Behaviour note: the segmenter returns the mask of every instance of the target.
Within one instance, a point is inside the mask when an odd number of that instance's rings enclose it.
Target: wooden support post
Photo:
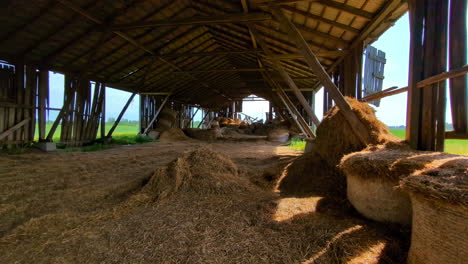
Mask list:
[[[143,133],[145,135],[147,134],[149,129],[151,128],[153,124],[156,120],[163,108],[167,102],[170,96],[170,94],[166,96],[164,100],[159,107],[154,116],[148,124]]]
[[[101,117],[100,121],[101,123],[100,130],[101,138],[104,138],[106,134],[105,132],[106,130],[106,91],[106,87],[104,83],[100,85],[102,85],[101,97],[102,95],[101,110]]]
[[[272,12],[274,17],[278,20],[288,33],[292,41],[294,41],[303,55],[307,63],[311,69],[316,75],[318,79],[323,85],[337,105],[340,109],[342,114],[350,125],[356,135],[361,141],[362,143],[367,144],[370,142],[370,137],[369,132],[353,111],[348,103],[333,82],[328,74],[322,66],[317,58],[312,51],[300,32],[295,26],[284,14],[279,7],[269,3],[269,7]]]
[[[450,27],[449,34],[450,41],[449,42],[449,64],[450,69],[458,68],[466,64],[467,48],[467,37],[466,26],[467,16],[466,12],[467,8],[467,0],[450,0],[450,14],[449,23]],[[468,92],[466,75],[450,80],[450,94],[452,118],[455,133],[463,133],[468,134]]]
[[[407,138],[412,148],[422,150],[443,151],[444,146],[445,128],[445,106],[446,96],[444,83],[439,83],[423,89],[418,89],[418,82],[435,74],[445,71],[446,67],[447,28],[448,4],[448,0],[431,0],[425,1],[409,0],[411,38],[410,49],[410,64],[408,98]],[[435,12],[439,15],[434,16]]]
[[[291,117],[304,135],[314,138],[315,136],[314,132],[311,130],[307,123],[302,116],[295,106],[291,101],[287,95],[279,85],[271,79],[271,78],[266,72],[263,76],[265,80],[271,87],[275,87],[278,96],[288,111]]]
[[[41,69],[39,73],[39,78],[38,101],[38,121],[39,137],[39,141],[44,141],[46,138],[46,108],[48,99],[49,89],[49,73],[46,69]]]
[[[106,138],[110,138],[112,135],[126,111],[136,94],[137,93],[133,93],[128,100],[121,111],[118,117],[115,121],[113,125],[107,134]]]

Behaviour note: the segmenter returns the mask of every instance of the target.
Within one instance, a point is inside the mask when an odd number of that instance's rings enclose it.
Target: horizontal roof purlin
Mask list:
[[[364,0],[343,1],[319,0],[252,0],[248,1],[208,0],[138,0],[118,1],[96,0],[37,0],[33,1],[18,0],[8,3],[0,20],[0,46],[0,58],[12,62],[19,60],[55,71],[81,74],[92,80],[102,82],[119,89],[136,92],[162,92],[173,91],[178,100],[203,105],[211,97],[227,101],[231,98],[240,98],[253,93],[269,99],[274,93],[264,80],[262,72],[275,70],[270,60],[278,59],[300,88],[308,90],[318,87],[317,80],[294,45],[267,8],[268,3],[277,4],[300,31],[327,71],[335,67],[350,50],[363,41],[369,43],[391,26],[407,9],[405,1],[385,0],[368,1]],[[251,27],[261,36],[274,54],[269,57],[252,42]]]

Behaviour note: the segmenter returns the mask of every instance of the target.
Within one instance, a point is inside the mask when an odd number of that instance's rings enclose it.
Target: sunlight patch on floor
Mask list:
[[[374,245],[373,245],[359,255],[353,258],[349,261],[348,260],[347,264],[355,264],[370,263],[368,264],[375,263],[379,263],[380,257],[387,243],[383,242],[379,242]]]
[[[327,253],[327,251],[331,248],[333,244],[339,240],[344,236],[348,234],[350,234],[363,228],[362,227],[361,225],[357,225],[353,227],[351,227],[341,232],[336,235],[329,241],[327,243],[325,247],[309,259],[301,263],[304,264],[310,264],[314,263],[320,258]]]
[[[315,196],[311,196],[313,197],[297,198],[295,197],[283,198],[279,200],[276,211],[274,215],[274,220],[280,222],[289,220],[299,215],[304,214],[314,213],[316,211],[317,203],[324,197]]]

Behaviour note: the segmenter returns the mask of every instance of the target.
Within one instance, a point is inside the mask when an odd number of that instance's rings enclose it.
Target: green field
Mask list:
[[[135,136],[138,132],[138,124],[127,124],[123,123],[118,125],[113,133],[113,137],[126,136]],[[53,141],[55,142],[60,142],[61,125],[59,125],[56,130],[54,134]],[[113,124],[114,123],[106,123],[106,134],[108,133],[111,128]],[[46,127],[46,135],[51,130],[52,124],[47,124]],[[35,139],[37,140],[38,138],[38,129],[36,129]],[[100,127],[98,130],[98,138],[100,138]]]
[[[450,153],[457,154],[461,154],[468,155],[468,140],[459,140],[449,139],[445,141],[445,152]],[[292,140],[289,146],[293,149],[298,150],[304,150],[305,148],[305,143],[307,142],[300,140]],[[390,129],[391,133],[396,136],[403,139],[405,138],[405,130],[403,129]]]
[[[446,139],[448,140],[445,140],[445,152],[450,153],[457,154],[461,154],[468,155],[468,140],[467,140]],[[405,132],[407,132],[403,129],[390,129],[391,133],[396,136],[403,139],[405,138]]]

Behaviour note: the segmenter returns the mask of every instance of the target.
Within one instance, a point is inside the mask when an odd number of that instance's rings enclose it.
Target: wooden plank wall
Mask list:
[[[164,96],[146,95],[140,95],[140,133],[143,133],[145,129],[156,113],[157,110],[164,100]],[[156,125],[155,121],[150,129],[154,129]],[[168,107],[172,104],[168,103],[167,103],[166,107]]]
[[[462,67],[462,66],[466,65],[467,47],[466,16],[467,4],[467,0],[450,0],[450,13],[449,24],[450,28],[449,43],[449,66],[451,70]],[[450,80],[450,97],[451,103],[452,121],[455,133],[464,134],[468,134],[468,98],[467,77],[464,75]]]
[[[14,66],[7,64],[0,64],[0,135],[12,128],[18,128],[0,141],[0,148],[7,147],[9,148],[30,143],[34,140],[36,120],[36,96],[38,93],[38,71],[35,67],[29,66],[19,63]],[[40,129],[46,129],[42,125]],[[17,124],[23,124],[20,126]]]
[[[444,151],[445,127],[446,89],[444,81],[422,88],[417,88],[417,82],[445,71],[447,67],[447,36],[448,4],[449,0],[431,0],[425,1],[412,0],[408,1],[410,13],[410,59],[407,119],[407,138],[413,148],[421,150]]]
[[[65,75],[65,80],[64,103],[71,102],[67,105],[64,105],[65,113],[62,120],[60,139],[61,143],[67,146],[80,146],[94,141],[96,138],[99,126],[103,117],[101,114],[103,109],[105,91],[105,86],[99,83],[95,84],[93,93],[92,85],[90,81],[86,79],[79,79],[69,75]]]

